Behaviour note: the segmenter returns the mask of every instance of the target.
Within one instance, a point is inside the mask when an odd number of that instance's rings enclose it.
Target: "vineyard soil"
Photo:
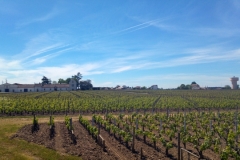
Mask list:
[[[74,123],[75,133],[77,143],[75,145],[71,139],[67,129],[64,123],[62,122],[58,122],[56,123],[55,124],[55,136],[51,139],[49,135],[49,126],[46,124],[40,124],[39,126],[40,130],[33,133],[32,134],[31,129],[32,125],[27,125],[21,128],[14,137],[18,138],[23,139],[29,142],[33,142],[47,147],[58,151],[62,153],[66,153],[78,156],[82,158],[83,159],[92,159],[90,160],[99,159],[116,159],[115,155],[110,151],[104,152],[102,148],[96,143],[83,127],[78,123]]]

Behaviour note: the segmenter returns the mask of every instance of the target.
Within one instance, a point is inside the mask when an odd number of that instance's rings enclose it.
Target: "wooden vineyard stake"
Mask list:
[[[184,132],[186,132],[186,113],[184,109]]]
[[[210,130],[212,133],[212,120],[210,120]]]
[[[236,142],[238,142],[238,132],[237,134],[238,130],[238,106],[235,113],[235,126],[236,138]],[[236,145],[237,145],[237,144],[236,143]]]
[[[105,141],[100,134],[99,134],[97,138],[97,141],[99,145],[103,148],[103,151],[106,151],[106,148]]]
[[[102,143],[104,144],[102,144],[103,150],[104,151],[106,151],[105,142],[104,138]]]
[[[135,127],[133,127],[133,131],[132,144],[132,152],[134,152],[135,148],[134,150],[135,140]]]
[[[100,134],[100,122],[98,125],[98,137]]]
[[[92,122],[92,126],[94,126],[94,118],[92,116],[91,124]]]
[[[137,118],[135,122],[136,128],[137,130],[138,128],[138,120]]]
[[[140,156],[141,154],[141,159],[143,159],[143,150],[141,146]]]
[[[169,116],[169,108],[167,108],[167,119]]]
[[[160,118],[160,128],[159,128],[161,132],[162,128],[162,120]]]
[[[180,160],[180,133],[178,131],[178,160]]]
[[[49,120],[50,124],[50,130],[52,128],[51,119],[52,121],[52,116],[50,116],[50,122]]]
[[[68,119],[70,120],[70,129],[72,132],[72,118]]]

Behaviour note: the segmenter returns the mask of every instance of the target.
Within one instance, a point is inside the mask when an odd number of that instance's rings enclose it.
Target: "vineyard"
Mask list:
[[[240,159],[240,144],[239,140],[240,128],[239,122],[240,118],[238,110],[240,103],[239,97],[240,91],[234,91],[230,90],[222,91],[155,91],[143,90],[141,91],[130,90],[126,91],[85,91],[30,93],[0,94],[0,115],[3,117],[26,116],[33,116],[33,123],[23,127],[17,132],[16,137],[40,144],[58,151],[67,153],[82,157],[84,159],[191,159],[214,159],[231,160]],[[49,123],[38,123],[40,116],[49,116]],[[54,122],[54,116],[61,115],[65,117],[61,122]],[[73,121],[72,116],[79,117]]]

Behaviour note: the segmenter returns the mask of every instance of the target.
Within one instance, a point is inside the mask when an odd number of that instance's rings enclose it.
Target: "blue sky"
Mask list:
[[[91,79],[94,86],[114,86],[118,85],[137,86],[150,86],[155,84],[163,88],[174,88],[182,84],[188,84],[195,80],[201,86],[222,86],[231,84],[229,78],[233,76],[240,76],[240,19],[240,1],[236,0],[200,0],[167,0],[142,0],[136,1],[132,0],[72,1],[57,1],[38,0],[34,1],[20,0],[12,1],[0,0],[0,80],[8,79],[8,83],[38,83],[43,75],[57,81],[60,78],[67,78],[79,72],[83,74],[83,79]]]

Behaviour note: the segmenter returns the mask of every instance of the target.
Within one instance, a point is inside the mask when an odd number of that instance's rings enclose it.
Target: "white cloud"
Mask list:
[[[125,33],[137,31],[148,27],[156,27],[160,29],[169,30],[175,29],[175,27],[169,25],[163,24],[163,21],[167,19],[166,18],[158,19],[156,19],[148,21],[137,18],[133,18],[133,19],[138,21],[139,22],[141,23],[136,25],[135,25],[116,32],[114,33]]]
[[[53,18],[59,14],[60,12],[61,11],[56,8],[53,8],[50,12],[40,17],[35,18],[24,21],[21,22],[17,24],[17,27],[22,27],[33,23],[42,22],[46,21]]]
[[[19,60],[8,60],[1,58],[0,59],[0,67],[2,71],[10,69],[21,69],[22,67]]]
[[[230,50],[226,50],[219,48],[210,47],[206,48],[191,48],[181,52],[184,53],[177,56],[178,58],[171,56],[166,59],[161,59],[161,56],[155,57],[160,54],[157,52],[154,53],[152,50],[148,51],[135,52],[133,55],[120,54],[114,57],[101,60],[93,62],[88,62],[84,64],[71,64],[58,66],[48,67],[33,67],[45,62],[49,59],[57,56],[62,53],[76,49],[72,47],[61,45],[63,43],[47,43],[43,45],[36,43],[37,39],[32,43],[28,43],[34,46],[28,46],[18,57],[24,55],[29,58],[26,60],[7,60],[0,57],[0,67],[5,68],[0,73],[6,75],[10,78],[13,79],[20,76],[26,78],[21,78],[24,82],[33,83],[29,80],[35,80],[28,77],[40,77],[44,75],[48,77],[66,78],[71,76],[77,73],[77,72],[81,72],[84,76],[100,74],[110,74],[124,72],[132,70],[145,70],[157,68],[163,68],[204,63],[209,63],[214,62],[225,61],[240,60],[240,49]],[[29,50],[34,51],[32,56]]]
[[[133,68],[130,66],[122,66],[124,67],[120,67],[112,71],[112,73],[116,73],[125,71],[130,70]]]

